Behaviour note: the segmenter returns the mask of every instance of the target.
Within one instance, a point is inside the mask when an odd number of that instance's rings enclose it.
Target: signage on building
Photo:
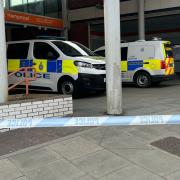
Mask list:
[[[23,24],[28,25],[32,25],[45,27],[50,28],[63,29],[64,27],[64,23],[62,19],[58,19],[47,17],[34,15],[26,13],[18,12],[9,10],[5,10],[5,18],[6,22],[13,23]]]

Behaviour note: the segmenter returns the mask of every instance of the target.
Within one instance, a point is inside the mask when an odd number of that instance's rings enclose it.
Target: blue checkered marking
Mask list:
[[[57,60],[57,71],[55,72],[59,73],[62,73],[62,60]]]
[[[33,65],[33,60],[23,59],[21,59],[20,62],[20,68],[27,67],[32,67]]]
[[[47,63],[47,72],[56,72],[57,66],[57,62],[56,64],[57,60],[48,60]]]
[[[132,61],[128,61],[128,71],[133,71],[137,69],[138,68],[144,67],[143,66],[143,60],[130,60]]]
[[[52,72],[56,73],[54,72],[61,73],[62,73],[62,60],[48,60],[47,63],[47,72],[51,72],[54,73]]]

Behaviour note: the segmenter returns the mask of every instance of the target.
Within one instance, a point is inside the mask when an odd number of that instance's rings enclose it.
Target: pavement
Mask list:
[[[110,127],[97,127],[88,129],[68,135],[64,137],[57,138],[48,142],[29,147],[12,153],[0,156],[0,180],[87,180],[172,180],[180,180],[180,157],[162,150],[150,144],[153,142],[168,137],[173,137],[180,138],[180,125],[162,125],[160,126],[132,126]],[[123,87],[123,93],[124,115],[140,115],[163,114],[179,114],[180,110],[180,80],[175,80],[170,82],[164,82],[161,86],[148,89],[140,89],[130,86]],[[101,116],[106,114],[106,99],[105,95],[97,95],[87,96],[74,101],[74,116]]]

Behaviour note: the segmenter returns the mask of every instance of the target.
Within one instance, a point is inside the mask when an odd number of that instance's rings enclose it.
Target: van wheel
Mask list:
[[[59,92],[64,95],[71,95],[75,98],[79,97],[78,87],[77,86],[74,81],[74,80],[69,79],[66,79],[62,80],[59,84]]]
[[[151,78],[149,74],[145,72],[140,72],[136,75],[135,76],[134,81],[137,86],[138,87],[143,88],[147,88],[151,86],[152,82]]]

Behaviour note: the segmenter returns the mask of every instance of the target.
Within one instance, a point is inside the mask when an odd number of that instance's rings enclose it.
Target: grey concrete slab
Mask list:
[[[180,125],[169,125],[168,127],[167,125],[167,130],[170,132],[175,133],[173,134],[177,137],[180,137]],[[178,115],[180,112],[180,110],[179,112]]]
[[[86,175],[81,177],[77,179],[74,180],[96,180],[96,179],[88,175]]]
[[[62,159],[55,162],[51,163],[50,164],[45,166],[38,169],[35,169],[31,171],[28,171],[26,175],[30,180],[71,180],[78,179],[83,176],[85,175],[85,173],[81,171],[76,167],[71,164],[71,163],[64,159]]]
[[[80,137],[77,137],[64,141],[54,144],[53,144],[49,146],[51,149],[65,157],[66,159],[71,160],[82,157],[83,156],[99,150],[102,150],[102,147],[99,146],[90,142],[79,136]]]
[[[144,142],[141,141],[137,138],[136,137],[125,132],[120,129],[120,130],[112,128],[109,128],[104,134],[104,136],[102,140],[101,145],[106,148],[110,147],[117,148],[128,149],[132,148],[135,149],[147,149],[152,148],[149,145]]]
[[[175,172],[171,174],[170,173],[167,177],[166,175],[167,180],[179,180],[180,178],[180,170]]]
[[[126,160],[112,153],[105,150],[102,150],[83,157],[79,159],[73,161],[73,162],[77,167],[86,172],[92,176],[96,178],[97,178],[101,177],[105,175],[128,165],[129,165],[129,162]]]
[[[158,126],[132,126],[132,128],[129,128],[125,131],[129,134],[137,138],[142,142],[150,143],[159,139],[161,139],[165,137],[171,136],[175,135],[173,134],[175,133],[168,131],[167,126],[160,125]]]
[[[25,176],[23,176],[21,177],[13,180],[27,180],[29,179]]]
[[[115,152],[125,158],[147,169],[148,169],[156,174],[161,175],[159,176],[164,176],[175,171],[180,169],[180,158],[177,157],[166,152],[165,152],[158,150],[146,150],[128,149],[123,149],[125,150],[119,149],[113,149],[112,147],[111,151]]]
[[[61,156],[50,149],[46,148],[42,148],[27,152],[26,152],[22,154],[15,155],[9,158],[15,165],[24,171],[26,171],[30,170],[43,166],[47,165],[49,163],[56,161],[58,159],[62,158]]]
[[[112,137],[111,131],[112,133],[115,129],[116,131],[116,127],[97,127],[99,128],[94,128],[83,133],[82,131],[81,137],[82,137],[96,144],[101,145],[104,140],[105,136],[107,140]],[[127,127],[128,126],[125,126],[121,127],[123,126],[119,127],[121,126],[118,127],[118,131],[121,135],[121,133],[125,132],[125,131]]]
[[[99,180],[165,180],[164,178],[154,174],[140,167],[134,165],[130,165],[130,166],[123,168],[113,173],[109,174]]]
[[[22,176],[22,174],[14,164],[12,163],[7,159],[2,159],[4,160],[0,160],[0,180],[10,180],[17,179],[17,178]]]

